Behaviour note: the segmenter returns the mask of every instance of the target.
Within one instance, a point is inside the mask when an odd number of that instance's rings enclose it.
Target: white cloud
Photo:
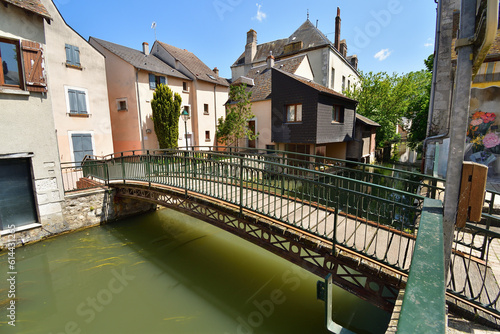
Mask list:
[[[388,50],[390,49],[382,49],[374,55],[374,58],[379,59],[377,60],[382,61],[389,57],[391,54],[393,52]]]
[[[257,3],[256,5],[257,7],[257,14],[251,19],[255,19],[261,22],[266,18],[267,14],[265,13],[261,10],[262,6],[262,5]]]
[[[434,46],[434,41],[430,38],[429,37],[427,41],[424,45],[424,47],[430,47]]]

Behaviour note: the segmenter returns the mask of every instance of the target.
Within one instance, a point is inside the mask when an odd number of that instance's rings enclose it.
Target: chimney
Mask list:
[[[335,19],[335,40],[334,45],[337,50],[340,51],[340,34],[341,26],[340,9],[341,8],[337,7],[337,15]]]
[[[273,67],[274,67],[274,63],[275,59],[273,55],[272,56],[272,51],[270,51],[270,55],[268,56],[266,62],[267,60],[267,68],[270,69]]]
[[[149,55],[149,44],[147,42],[143,42],[142,44],[143,48],[143,52],[145,55]]]
[[[247,43],[245,49],[245,64],[251,64],[256,54],[257,50],[257,34],[255,30],[252,29],[247,32]]]
[[[216,66],[213,70],[214,74],[215,72],[216,77],[219,77],[219,71],[217,67]]]
[[[352,55],[350,60],[351,64],[354,68],[355,69],[356,69],[357,71],[358,61],[357,55]]]
[[[341,53],[344,58],[346,58],[347,52],[347,47],[346,40],[344,39],[340,41],[340,48],[339,52]]]

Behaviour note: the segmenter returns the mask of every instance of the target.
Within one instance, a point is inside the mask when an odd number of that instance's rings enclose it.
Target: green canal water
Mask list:
[[[173,334],[194,333],[242,334],[259,333],[325,333],[325,303],[316,299],[316,284],[318,277],[250,243],[201,221],[169,209],[164,209],[156,212],[60,236],[15,250],[16,264],[16,294],[15,327],[10,326],[7,315],[8,291],[8,252],[0,252],[0,304],[0,333],[15,333],[74,334],[79,333],[169,333]],[[358,333],[383,333],[391,316],[340,288],[334,288],[334,320]]]

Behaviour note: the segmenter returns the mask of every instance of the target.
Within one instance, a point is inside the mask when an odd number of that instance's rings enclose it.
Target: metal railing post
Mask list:
[[[148,149],[146,152],[146,169],[148,184],[149,187],[151,187],[151,164],[150,153]]]
[[[187,149],[184,153],[184,171],[184,175],[185,193],[186,198],[188,194],[187,176],[187,172],[188,160],[187,158],[188,152]]]
[[[240,211],[240,215],[242,215],[243,203],[243,158],[244,157],[240,156],[240,201],[239,205]]]
[[[125,172],[124,159],[123,152],[121,152],[121,163],[122,175],[123,183],[126,183],[126,177]]]

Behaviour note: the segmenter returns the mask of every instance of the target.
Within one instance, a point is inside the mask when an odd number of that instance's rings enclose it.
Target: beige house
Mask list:
[[[188,92],[190,97],[189,103],[184,102],[183,108],[189,112],[190,116],[190,126],[192,130],[192,139],[187,145],[202,146],[216,146],[216,140],[215,135],[218,118],[225,117],[225,109],[224,105],[228,98],[229,84],[225,78],[219,77],[217,68],[212,70],[191,52],[157,41],[156,41],[152,48],[151,53],[173,68],[179,71],[192,81],[192,89]],[[185,133],[182,128],[179,133]],[[179,146],[185,145],[180,142]]]
[[[81,161],[86,154],[105,155],[113,152],[111,125],[106,81],[105,62],[105,57],[69,26],[64,20],[52,0],[41,0],[53,19],[50,24],[45,23],[46,41],[48,46],[46,55],[48,78],[52,96],[52,104],[60,157],[60,161]]]
[[[357,70],[358,60],[356,55],[347,56],[347,42],[340,39],[340,29],[341,25],[340,10],[338,7],[335,21],[335,38],[333,43],[308,19],[293,33],[289,37],[257,45],[257,32],[252,29],[247,33],[247,39],[244,51],[231,67],[232,73],[232,81],[236,80],[241,76],[246,76],[251,69],[265,64],[267,58],[270,54],[278,61],[304,54],[308,56],[314,76],[313,81],[328,88],[341,93],[359,81],[359,74]]]
[[[119,152],[133,150],[139,150],[158,149],[159,147],[151,117],[152,113],[151,102],[156,85],[161,83],[166,84],[175,92],[180,94],[184,105],[190,106],[193,102],[191,95],[193,88],[192,80],[177,70],[168,65],[155,56],[149,53],[149,44],[143,43],[143,51],[133,49],[92,37],[88,41],[105,56],[106,65],[107,87],[109,108],[111,117],[114,151]],[[181,131],[179,137],[179,146],[184,146],[184,127],[181,120],[179,126]],[[192,131],[192,126],[188,123],[188,138]]]
[[[63,221],[61,203],[64,196],[52,108],[52,88],[47,82],[45,63],[47,48],[43,22],[50,22],[53,18],[39,0],[24,1],[4,0],[0,9],[0,95],[0,227],[1,243],[5,244],[15,228],[18,242],[29,242],[29,233],[33,230],[51,231],[62,227]]]

